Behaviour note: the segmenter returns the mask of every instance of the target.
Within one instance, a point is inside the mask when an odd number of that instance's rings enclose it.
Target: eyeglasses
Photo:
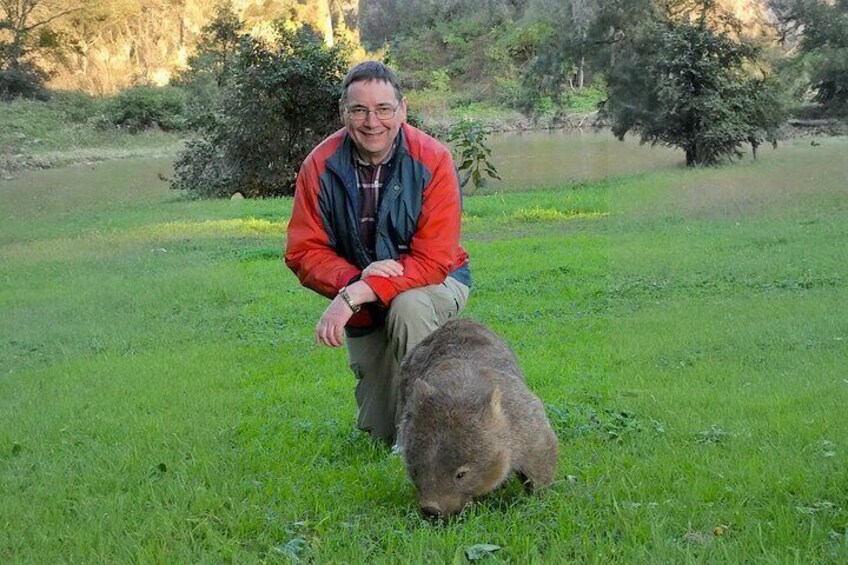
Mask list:
[[[370,113],[372,113],[380,120],[388,120],[393,118],[397,112],[400,106],[400,102],[393,107],[386,105],[378,106],[374,111],[361,106],[357,106],[352,108],[345,108],[345,112],[353,122],[360,122],[365,121]]]

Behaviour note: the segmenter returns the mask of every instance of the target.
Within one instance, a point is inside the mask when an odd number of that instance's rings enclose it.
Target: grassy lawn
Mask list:
[[[422,520],[400,460],[355,431],[354,381],[342,351],[315,348],[310,335],[326,301],[301,288],[280,259],[291,200],[193,202],[168,191],[158,174],[170,174],[168,158],[135,159],[25,173],[0,185],[0,563],[288,563],[463,563],[476,543],[501,546],[486,562],[767,563],[848,562],[848,192],[848,138],[792,143],[762,159],[718,169],[672,170],[591,184],[467,197],[464,235],[476,283],[466,314],[490,325],[513,345],[532,387],[545,402],[562,445],[555,487],[537,497],[524,495],[515,481],[476,504],[459,519],[443,525]]]
[[[110,159],[132,157],[171,156],[182,147],[183,140],[179,133],[150,130],[134,135],[106,123],[103,117],[98,118],[107,104],[106,99],[92,98],[73,93],[55,94],[53,101],[47,102],[19,99],[9,102],[3,102],[0,108],[0,179],[7,180],[19,176],[17,172],[27,168],[49,168],[72,164],[87,164]]]

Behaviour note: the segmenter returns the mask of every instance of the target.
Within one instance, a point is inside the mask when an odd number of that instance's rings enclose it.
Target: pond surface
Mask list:
[[[508,190],[513,187],[567,185],[575,182],[680,167],[684,165],[683,151],[658,146],[640,145],[637,137],[627,137],[623,142],[618,140],[607,130],[597,131],[587,127],[583,132],[562,130],[494,133],[488,138],[488,144],[492,150],[492,161],[504,181],[492,180],[488,186],[490,190]]]

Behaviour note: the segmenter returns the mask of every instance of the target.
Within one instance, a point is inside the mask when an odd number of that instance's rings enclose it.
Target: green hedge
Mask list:
[[[106,116],[108,123],[128,130],[133,133],[156,126],[165,131],[186,129],[187,121],[183,115],[183,102],[184,94],[181,89],[174,87],[137,86],[122,91],[109,101],[106,111]]]

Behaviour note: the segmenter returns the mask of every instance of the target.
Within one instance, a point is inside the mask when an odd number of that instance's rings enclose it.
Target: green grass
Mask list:
[[[600,102],[607,98],[606,90],[605,86],[593,87],[586,87],[580,90],[576,90],[568,92],[563,96],[563,104],[565,108],[574,111],[590,113],[596,111]]]
[[[302,562],[327,563],[465,562],[465,549],[484,542],[502,547],[487,562],[744,563],[848,562],[848,373],[848,245],[848,139],[826,139],[818,148],[799,141],[754,162],[717,169],[673,170],[589,184],[467,197],[463,239],[472,257],[475,286],[466,314],[492,326],[513,345],[532,387],[545,402],[562,444],[557,483],[545,494],[527,497],[513,481],[446,525],[422,520],[400,460],[355,431],[354,384],[342,351],[315,348],[310,335],[326,301],[300,287],[280,259],[291,200],[191,202],[169,191],[158,175],[171,172],[168,159],[111,161],[90,167],[35,171],[0,185],[0,555],[3,563],[141,563]]]
[[[133,135],[114,127],[99,127],[99,123],[107,120],[103,115],[108,100],[90,97],[77,93],[55,93],[54,98],[47,102],[20,99],[0,104],[0,173],[4,176],[24,168],[50,168],[69,164],[86,163],[124,157],[173,155],[182,145],[182,135],[155,130]]]

